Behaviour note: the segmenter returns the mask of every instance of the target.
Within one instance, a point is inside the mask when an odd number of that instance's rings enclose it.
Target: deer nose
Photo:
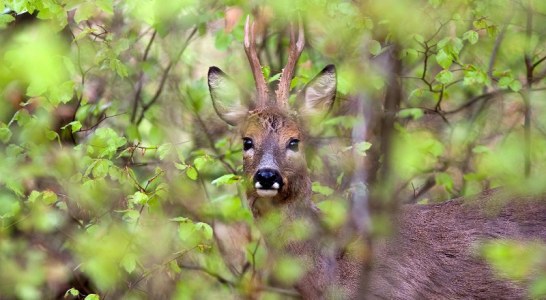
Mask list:
[[[254,177],[254,184],[257,189],[272,189],[277,190],[281,188],[282,184],[282,178],[280,174],[277,170],[266,168],[257,171]]]

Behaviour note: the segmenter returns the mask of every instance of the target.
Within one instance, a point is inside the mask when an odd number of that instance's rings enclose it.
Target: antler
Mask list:
[[[244,30],[244,45],[245,51],[251,67],[254,79],[256,84],[257,98],[257,102],[258,106],[263,106],[267,103],[268,99],[268,90],[266,82],[264,78],[256,49],[255,36],[255,26],[254,22],[250,25],[250,16],[247,16],[247,18]]]
[[[303,26],[300,19],[298,28],[299,26],[297,41],[296,40],[294,26],[290,26],[290,50],[287,63],[284,69],[283,69],[278,87],[276,91],[276,96],[278,103],[283,106],[287,106],[287,102],[289,97],[291,80],[294,74],[295,66],[303,50],[305,44],[305,40]]]

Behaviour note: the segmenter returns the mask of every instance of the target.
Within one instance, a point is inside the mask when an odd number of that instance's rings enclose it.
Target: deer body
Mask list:
[[[330,107],[336,93],[336,75],[334,66],[328,66],[305,87],[298,98],[298,111],[291,110],[287,103],[294,66],[303,48],[303,31],[300,26],[297,42],[295,30],[291,31],[290,53],[276,93],[270,93],[263,77],[254,44],[254,34],[247,19],[245,30],[245,49],[256,81],[257,99],[250,108],[243,107],[236,99],[226,99],[223,87],[228,80],[226,75],[216,67],[209,68],[209,86],[215,110],[221,118],[230,124],[238,126],[243,142],[243,169],[248,182],[247,199],[255,219],[264,224],[273,222],[274,226],[260,228],[268,247],[275,256],[291,256],[305,269],[304,275],[294,284],[304,299],[341,298],[357,299],[362,297],[390,299],[431,299],[504,298],[511,299],[525,297],[525,290],[517,284],[496,278],[486,263],[477,256],[476,243],[493,238],[507,238],[519,240],[546,239],[546,207],[535,201],[511,204],[499,210],[498,214],[488,213],[487,204],[493,194],[485,194],[469,204],[459,199],[436,205],[411,205],[402,207],[396,226],[398,230],[395,237],[377,245],[372,252],[373,267],[367,278],[359,278],[364,264],[355,256],[336,245],[320,225],[320,211],[311,200],[312,190],[303,149],[306,141],[306,133],[302,125],[308,115]],[[307,228],[305,237],[295,237],[296,228]]]
[[[461,198],[434,205],[405,205],[399,217],[398,234],[382,246],[374,250],[376,263],[370,275],[368,292],[371,298],[402,299],[520,299],[527,298],[527,291],[524,286],[495,276],[489,266],[480,258],[478,244],[491,239],[507,239],[525,242],[536,241],[546,241],[546,212],[545,199],[513,196],[505,206],[498,207],[498,200],[505,201],[507,197],[506,191],[497,189],[488,191],[472,198]]]

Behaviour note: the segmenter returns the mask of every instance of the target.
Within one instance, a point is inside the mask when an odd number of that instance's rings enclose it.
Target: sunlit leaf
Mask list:
[[[368,48],[369,50],[372,55],[376,55],[380,54],[382,49],[381,45],[378,41],[374,40],[370,40]]]
[[[96,6],[94,2],[83,2],[77,9],[73,19],[77,22],[75,23],[80,23],[81,21],[88,20],[94,13],[96,9]]]
[[[463,40],[468,40],[471,44],[475,44],[478,42],[479,36],[477,32],[473,30],[469,30],[463,34]]]
[[[190,180],[196,180],[198,176],[197,170],[194,167],[190,166],[186,169],[186,174]]]
[[[217,178],[211,182],[212,184],[220,186],[220,185],[231,184],[238,182],[240,180],[240,176],[233,174],[225,174],[218,178]]]
[[[4,123],[0,122],[0,141],[1,141],[4,143],[10,142],[9,141],[12,135],[12,133],[8,126]]]
[[[329,187],[321,185],[319,182],[313,182],[312,185],[312,191],[316,193],[318,193],[325,196],[329,196],[333,194],[334,190]]]

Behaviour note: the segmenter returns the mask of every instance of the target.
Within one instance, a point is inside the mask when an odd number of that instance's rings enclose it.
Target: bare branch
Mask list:
[[[170,71],[174,65],[178,62],[183,53],[189,44],[191,40],[197,32],[197,27],[194,27],[184,42],[182,47],[174,60],[172,60],[164,71],[161,78],[160,83],[154,95],[150,101],[142,106],[142,110],[136,124],[140,124],[143,119],[145,114],[150,107],[156,103],[162,93],[168,76]]]

